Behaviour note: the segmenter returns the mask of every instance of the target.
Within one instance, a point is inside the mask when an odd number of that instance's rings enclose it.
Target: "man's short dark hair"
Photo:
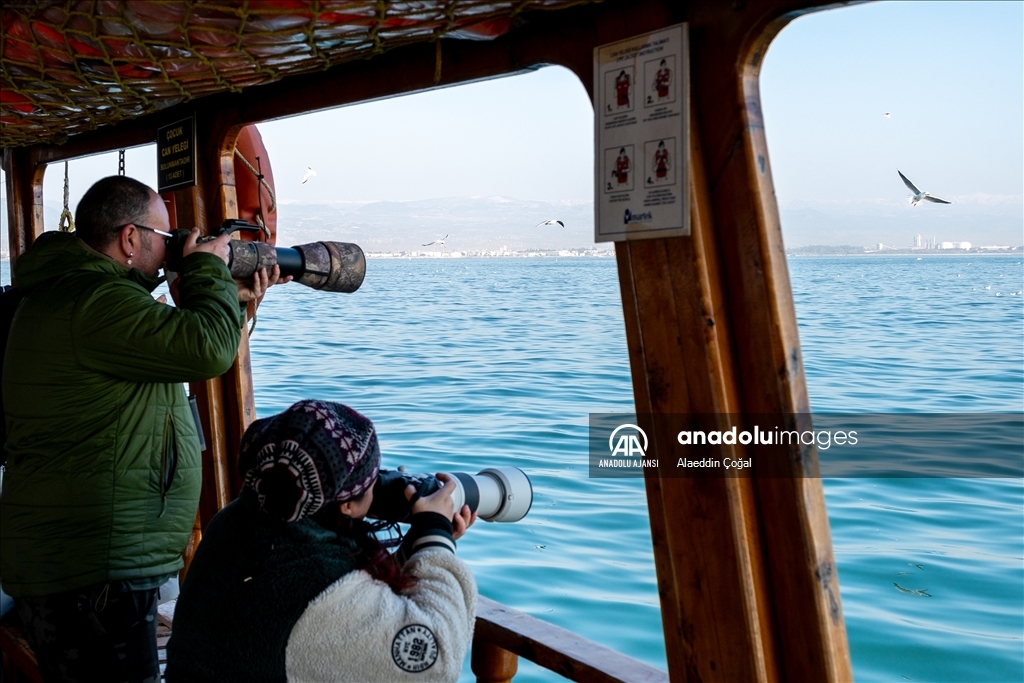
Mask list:
[[[113,242],[121,227],[130,223],[144,223],[148,220],[149,206],[153,191],[146,184],[125,176],[110,176],[97,181],[84,195],[77,206],[75,220],[75,231],[78,237],[95,249],[103,249]]]

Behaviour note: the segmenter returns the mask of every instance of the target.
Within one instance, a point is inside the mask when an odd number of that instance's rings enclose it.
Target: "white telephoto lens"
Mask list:
[[[490,485],[483,483],[488,479],[497,483],[501,487],[499,504],[495,505],[488,501],[488,513],[486,517],[481,511],[480,515],[485,521],[502,522],[515,522],[524,518],[532,506],[533,498],[532,485],[528,477],[521,469],[510,466],[499,466],[482,470],[475,478],[481,489],[480,502],[480,509],[484,509],[484,489],[493,490]]]
[[[464,504],[468,504],[471,510],[477,512],[479,518],[489,522],[515,522],[521,520],[531,508],[533,498],[532,485],[527,475],[518,468],[510,466],[500,466],[485,469],[474,475],[463,472],[449,473],[457,485],[452,497],[455,513],[459,512]]]
[[[454,514],[458,514],[462,508],[466,501],[466,490],[460,478],[454,475],[450,475],[454,481],[456,486],[451,496],[453,504],[453,508]]]

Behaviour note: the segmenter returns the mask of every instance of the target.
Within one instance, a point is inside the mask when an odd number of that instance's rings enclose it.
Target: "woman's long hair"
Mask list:
[[[362,519],[355,520],[340,512],[339,504],[329,504],[313,515],[313,519],[322,526],[344,537],[351,539],[356,545],[356,564],[357,568],[367,571],[372,577],[385,583],[397,594],[410,588],[416,584],[416,577],[404,571],[403,567],[374,534],[374,526]]]

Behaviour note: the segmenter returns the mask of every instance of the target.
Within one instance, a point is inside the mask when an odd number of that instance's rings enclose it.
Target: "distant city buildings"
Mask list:
[[[914,235],[912,250],[931,250],[938,249],[936,238],[935,236],[928,238],[924,237],[920,234]]]
[[[898,247],[881,243],[868,246],[836,245],[811,245],[787,248],[785,253],[792,256],[821,256],[918,254],[931,252],[937,254],[986,254],[1009,253],[1019,254],[1024,250],[1024,246],[998,245],[974,246],[971,242],[961,241],[950,241],[938,242],[933,238],[927,240],[916,234],[914,241],[915,246]]]
[[[971,242],[963,241],[947,241],[937,242],[935,235],[930,238],[923,238],[923,235],[918,234],[913,237],[913,246],[909,248],[913,251],[922,250],[943,250],[947,251],[952,250],[967,251],[971,251],[973,246]],[[1004,249],[1010,250],[1008,246]]]

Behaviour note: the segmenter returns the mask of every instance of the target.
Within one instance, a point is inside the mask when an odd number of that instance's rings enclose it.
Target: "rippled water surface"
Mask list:
[[[494,464],[513,464],[530,472],[537,493],[533,510],[520,524],[479,524],[460,545],[485,595],[657,666],[666,667],[644,493],[640,480],[594,480],[586,476],[587,413],[632,411],[633,401],[614,259],[447,259],[443,260],[371,260],[363,289],[353,295],[329,295],[294,286],[275,289],[262,307],[252,345],[257,404],[263,417],[307,396],[347,402],[372,418],[380,430],[385,466],[407,465],[418,470],[477,469]],[[996,479],[843,479],[824,482],[855,674],[860,681],[1024,681],[1024,569],[1021,481]],[[913,257],[791,258],[790,267],[813,409],[824,412],[1020,412],[1024,401],[1024,316],[1020,257],[931,256],[918,260]],[[522,660],[518,680],[563,680]]]
[[[854,670],[858,681],[1024,681],[1024,490],[1020,479],[932,479],[832,479],[824,482]],[[1019,257],[1001,256],[791,258],[789,262],[812,408],[822,412],[930,413],[1019,412],[1024,408],[1024,271]]]
[[[259,416],[267,416],[304,397],[345,401],[373,419],[380,433],[385,466],[406,465],[417,470],[476,470],[494,464],[513,464],[528,471],[535,486],[535,505],[524,521],[506,525],[479,523],[460,544],[459,553],[471,564],[483,594],[664,669],[666,665],[644,492],[640,480],[587,478],[587,413],[632,411],[633,401],[614,259],[514,259],[370,260],[365,285],[354,295],[323,294],[297,286],[275,288],[262,306],[252,343],[254,379]],[[934,479],[829,479],[824,482],[854,670],[858,681],[1024,681],[1024,488],[1020,479]],[[811,402],[816,412],[932,413],[1019,412],[1024,408],[1024,272],[1017,256],[792,257],[789,262]],[[517,681],[564,680],[521,659]],[[2,282],[9,282],[7,263],[3,263]]]
[[[417,470],[477,470],[496,463],[527,469],[535,488],[534,508],[519,524],[478,524],[459,546],[485,595],[664,669],[666,665],[644,492],[640,480],[587,478],[587,417],[589,412],[630,412],[633,402],[614,259],[447,259],[443,260],[371,260],[364,286],[354,295],[327,295],[297,286],[275,288],[262,306],[252,343],[254,380],[260,417],[280,410],[305,397],[344,401],[371,417],[379,429],[385,466],[406,465]],[[829,479],[824,482],[853,666],[858,681],[1022,681],[1024,675],[1024,488],[1019,479]],[[1014,256],[791,257],[789,263],[812,407],[819,412],[927,413],[1020,412],[1024,404],[1024,268]],[[517,681],[564,680],[521,659]],[[10,282],[5,262],[1,281]],[[467,664],[463,680],[473,680]]]

